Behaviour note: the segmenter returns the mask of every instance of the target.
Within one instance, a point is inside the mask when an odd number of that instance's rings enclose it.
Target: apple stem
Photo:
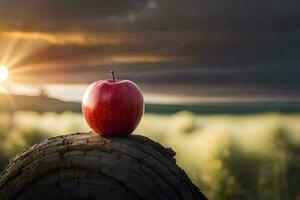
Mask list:
[[[113,80],[114,83],[115,81],[114,71],[112,70],[111,72]]]

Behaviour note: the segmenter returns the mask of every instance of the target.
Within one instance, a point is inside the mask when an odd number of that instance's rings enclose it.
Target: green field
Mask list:
[[[188,174],[196,185],[212,200],[241,199],[281,200],[300,199],[300,181],[300,114],[285,114],[273,113],[234,115],[224,114],[199,115],[184,111],[173,114],[146,114],[136,132],[151,138],[175,150],[177,162]],[[57,113],[51,112],[41,113],[30,111],[19,111],[15,112],[0,112],[0,160],[2,169],[11,157],[24,148],[52,136],[89,130],[88,129],[80,113],[69,112]]]

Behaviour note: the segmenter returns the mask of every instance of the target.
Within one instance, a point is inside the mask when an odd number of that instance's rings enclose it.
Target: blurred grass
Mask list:
[[[177,153],[176,158],[178,163],[209,198],[214,200],[241,199],[281,200],[300,199],[300,114],[284,114],[274,113],[243,115],[197,115],[187,112],[180,112],[172,115],[146,114],[136,132],[145,135],[165,145],[173,148]],[[4,168],[9,159],[24,148],[51,136],[84,131],[89,131],[81,115],[77,113],[67,112],[59,114],[50,112],[42,114],[26,111],[19,111],[14,113],[0,113],[0,168]]]

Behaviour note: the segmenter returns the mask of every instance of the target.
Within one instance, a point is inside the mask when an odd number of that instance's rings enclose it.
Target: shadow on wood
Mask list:
[[[27,200],[61,200],[78,200],[89,199],[93,200],[102,199],[145,199],[143,200],[162,199],[179,200],[206,199],[192,183],[185,173],[176,164],[174,157],[175,153],[171,149],[167,149],[147,138],[142,136],[134,135],[127,137],[116,137],[112,138],[102,137],[92,133],[76,133],[78,134],[67,135],[51,138],[39,144],[33,146],[18,155],[12,159],[1,175],[0,184],[0,200],[14,200],[18,199]]]

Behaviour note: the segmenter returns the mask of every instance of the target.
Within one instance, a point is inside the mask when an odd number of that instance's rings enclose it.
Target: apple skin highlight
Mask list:
[[[136,84],[131,81],[127,80],[116,80],[108,80],[98,81],[91,84],[87,89],[83,97],[82,106],[82,111],[85,119],[88,124],[93,131],[103,136],[126,136],[131,134],[135,130],[139,123],[143,115],[144,111],[144,99],[140,89]]]

